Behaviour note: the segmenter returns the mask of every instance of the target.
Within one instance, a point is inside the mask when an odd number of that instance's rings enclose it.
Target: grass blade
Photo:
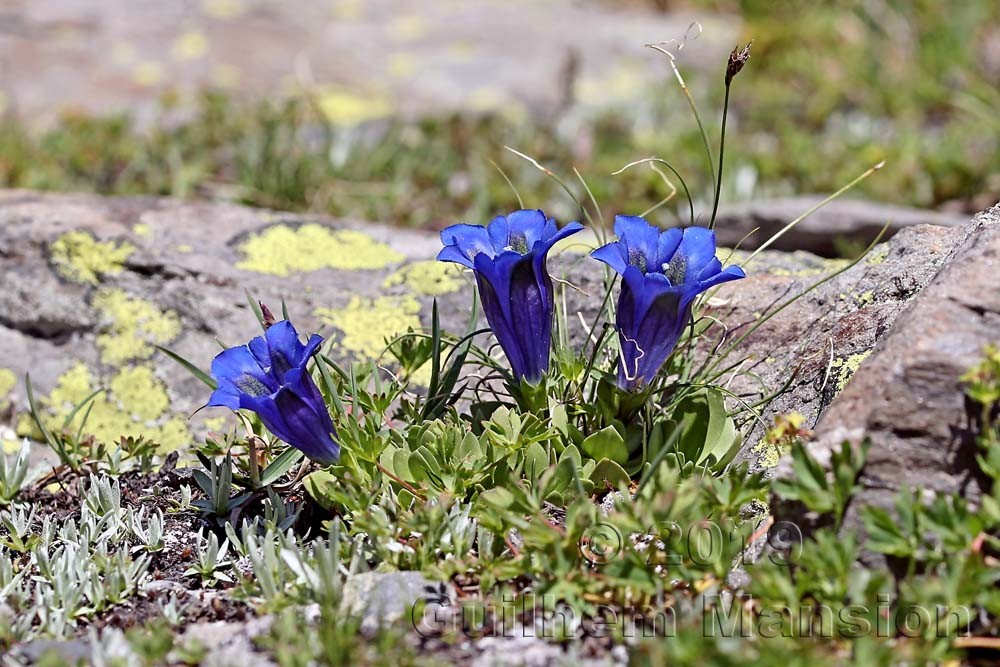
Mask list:
[[[214,390],[218,387],[218,383],[213,377],[190,362],[178,354],[169,349],[159,345],[154,346],[164,353],[187,370],[193,375],[200,380],[210,388]]]

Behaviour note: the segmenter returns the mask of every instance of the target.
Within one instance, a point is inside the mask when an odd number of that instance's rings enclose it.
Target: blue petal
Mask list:
[[[207,404],[210,407],[227,407],[234,411],[240,409],[240,395],[231,383],[225,383],[216,388],[211,395]]]
[[[303,359],[307,360],[312,357],[316,353],[323,342],[324,338],[317,334],[311,335],[304,348],[303,353]],[[303,363],[300,367],[304,367]]]
[[[251,353],[256,359],[262,369],[269,369],[271,366],[270,354],[267,342],[263,336],[258,336],[251,339],[247,345]]]
[[[291,322],[287,320],[282,320],[269,327],[265,333],[271,364],[270,372],[279,382],[283,381],[285,374],[293,368],[298,368],[308,360],[305,356],[305,347],[299,339],[298,334]]]
[[[254,396],[260,396],[272,393],[278,389],[278,382],[260,366],[259,362],[248,346],[239,346],[222,351],[212,360],[211,373],[221,387],[228,387],[227,392],[237,395],[243,393]]]
[[[490,236],[485,227],[460,223],[448,227],[441,231],[441,239],[446,248],[451,247],[456,248],[457,252],[464,260],[452,253],[445,257],[439,256],[442,261],[455,261],[473,269],[474,257],[482,252],[491,257],[495,254],[490,240]]]
[[[553,243],[565,236],[562,236],[555,238],[559,232],[558,226],[554,218],[548,218],[546,222],[541,236],[542,240]],[[575,223],[570,223],[571,225]]]
[[[315,412],[307,402],[289,389],[285,388],[278,393],[275,399],[276,408],[281,412],[287,426],[289,436],[283,439],[295,448],[299,449],[312,459],[322,464],[333,464],[339,459],[340,447],[332,436],[333,430],[328,414],[325,418]]]
[[[547,236],[544,240],[548,243],[550,247],[561,240],[584,229],[583,225],[576,221],[574,221],[567,224],[553,234]],[[554,225],[554,221],[550,221]]]
[[[493,333],[504,352],[511,367],[516,373],[525,367],[525,362],[512,321],[511,276],[515,264],[521,262],[531,263],[531,258],[526,259],[514,252],[505,252],[494,260],[478,257],[476,263],[476,276],[485,315]]]
[[[554,296],[550,277],[547,272],[545,254],[536,249],[533,256],[513,266],[510,279],[511,323],[517,338],[524,363],[522,368],[516,369],[519,376],[533,383],[538,381],[547,370],[550,355],[552,320]]]
[[[621,241],[614,241],[598,248],[590,254],[593,258],[606,264],[620,275],[624,275],[626,270],[629,266],[627,259],[627,249]]]
[[[501,215],[493,218],[486,227],[493,252],[491,256],[495,256],[503,252],[505,248],[509,245],[510,227],[509,221],[507,217]]]
[[[544,213],[540,210],[527,209],[512,212],[505,218],[501,216],[495,218],[489,225],[490,238],[495,251],[499,253],[508,250],[513,250],[523,255],[530,251],[537,242],[544,240],[544,234],[547,224],[547,220]]]
[[[635,216],[620,216],[616,216],[614,228],[616,233],[625,247],[628,264],[635,266],[645,273],[659,270],[659,265],[657,265],[659,230],[648,223],[645,219]]]
[[[686,268],[686,275],[699,275],[706,264],[716,257],[716,238],[713,231],[703,227],[689,227],[684,229],[682,239],[675,253],[683,255]]]
[[[669,263],[681,242],[683,237],[683,230],[679,228],[670,228],[662,232],[659,236],[658,240],[657,261],[657,271],[661,271],[664,264]]]
[[[469,268],[473,268],[473,263],[457,246],[446,246],[440,250],[436,258],[439,261],[458,263]]]
[[[689,312],[686,302],[686,288],[672,286],[664,275],[655,273],[642,275],[638,268],[629,266],[624,275],[616,317],[621,354],[619,361],[618,384],[624,389],[632,391],[647,385],[656,375],[674,347],[688,320]]]
[[[742,268],[738,266],[729,266],[718,273],[704,280],[700,283],[701,291],[704,291],[716,285],[731,281],[745,278],[746,274]]]

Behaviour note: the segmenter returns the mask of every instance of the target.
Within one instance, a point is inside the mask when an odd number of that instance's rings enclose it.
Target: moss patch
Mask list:
[[[152,302],[131,296],[119,289],[106,289],[100,291],[94,296],[93,305],[106,325],[96,338],[103,363],[119,366],[129,360],[144,359],[151,356],[154,344],[165,345],[182,333],[180,319],[174,312],[161,310]]]
[[[115,442],[123,435],[143,436],[160,444],[162,451],[171,451],[190,442],[190,432],[183,417],[168,415],[169,399],[165,385],[156,378],[151,366],[139,365],[121,370],[106,383],[107,390],[94,398],[89,409],[81,409],[67,427],[74,432],[87,417],[83,431],[108,444]],[[95,374],[83,362],[78,362],[58,379],[57,385],[49,395],[40,400],[47,428],[61,429],[66,416],[101,384]],[[18,435],[36,437],[30,416],[23,414],[18,426]]]
[[[121,272],[124,263],[135,250],[134,246],[126,242],[118,243],[113,241],[103,242],[98,241],[89,233],[81,231],[66,232],[50,244],[50,257],[58,273],[68,279],[81,284],[97,284],[101,276],[114,275]]]
[[[454,292],[463,286],[464,282],[461,275],[461,270],[458,265],[431,260],[410,263],[402,267],[387,277],[383,284],[383,288],[389,288],[401,285],[406,287],[411,291],[428,296],[438,296]]]
[[[339,346],[358,360],[375,359],[384,351],[387,339],[391,339],[404,333],[409,329],[418,330],[422,327],[418,314],[421,308],[418,300],[412,296],[400,297],[389,296],[372,299],[355,296],[350,301],[347,306],[341,309],[321,308],[316,310],[314,314],[320,321],[333,326],[344,333]]]
[[[327,268],[351,270],[356,269],[380,269],[401,261],[405,258],[385,244],[376,241],[362,232],[351,230],[333,230],[320,224],[310,223],[295,228],[285,225],[275,225],[251,237],[241,245],[240,250],[245,257],[236,264],[238,268],[284,277],[296,271],[311,271]]]

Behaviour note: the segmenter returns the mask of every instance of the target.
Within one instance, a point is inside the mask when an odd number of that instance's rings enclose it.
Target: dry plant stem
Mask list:
[[[497,163],[492,160],[489,160],[490,164],[499,172],[509,186],[518,202],[519,208],[524,210],[525,206],[521,196],[518,190],[512,181],[506,173]]]
[[[880,169],[885,165],[885,161],[881,161],[832,194],[822,201],[812,207],[789,223],[770,238],[753,252],[741,266],[746,267],[758,254],[768,248],[778,239],[794,227],[800,222],[813,213],[838,197]]]
[[[662,53],[668,57],[670,65],[692,111],[699,129],[708,163],[708,170],[714,189],[716,186],[715,166],[709,140],[700,116],[696,103],[675,63],[675,58],[673,54],[658,44],[648,44],[647,46]]]
[[[421,492],[411,485],[397,476],[387,469],[380,463],[376,462],[375,464],[378,469],[384,474],[400,485],[421,501],[425,503],[426,497]]]
[[[260,485],[260,472],[258,464],[256,442],[258,437],[253,430],[249,420],[244,414],[237,412],[246,430],[247,434],[246,440],[247,444],[249,463],[249,474],[252,487],[256,490]]]

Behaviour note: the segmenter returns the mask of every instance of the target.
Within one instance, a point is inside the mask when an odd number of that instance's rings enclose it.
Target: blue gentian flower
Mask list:
[[[440,232],[444,247],[438,255],[437,260],[455,262],[474,270],[486,318],[508,360],[516,379],[537,383],[548,370],[554,302],[554,290],[546,265],[546,256],[554,243],[584,228],[576,221],[558,229],[555,221],[539,210],[521,210],[494,218],[487,227],[465,224],[452,225]]]
[[[639,391],[653,380],[680,338],[691,316],[692,303],[698,295],[716,285],[745,277],[744,271],[736,265],[724,268],[716,256],[716,239],[713,231],[702,227],[674,228],[661,231],[639,216],[616,216],[614,229],[620,239],[596,249],[591,256],[605,263],[623,277],[617,309],[616,322],[621,350],[617,383],[621,389]]]
[[[294,327],[287,319],[271,325],[262,337],[255,337],[246,345],[226,349],[214,358],[210,371],[218,384],[207,405],[250,410],[258,415],[266,428],[277,437],[303,452],[310,458],[322,464],[329,464],[338,461],[340,449],[332,421],[322,396],[306,369],[306,365],[324,340],[320,335],[312,335],[306,344],[301,343]]]

